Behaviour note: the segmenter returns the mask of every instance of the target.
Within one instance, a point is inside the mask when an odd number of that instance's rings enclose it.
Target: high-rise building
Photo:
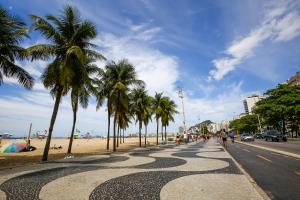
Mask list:
[[[288,80],[287,83],[293,85],[300,85],[300,72],[298,72]]]
[[[249,97],[248,97],[243,101],[245,113],[248,114],[252,114],[253,107],[256,105],[254,104],[263,98],[263,97],[259,95],[253,95]]]

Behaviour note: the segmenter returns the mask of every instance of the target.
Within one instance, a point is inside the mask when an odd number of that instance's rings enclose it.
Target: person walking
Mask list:
[[[234,133],[232,131],[229,135],[229,136],[231,139],[232,143],[234,143]]]
[[[224,148],[227,148],[227,131],[226,133],[225,129],[223,129],[221,135],[223,143]]]
[[[188,136],[186,132],[184,132],[184,141],[186,145],[188,142]]]

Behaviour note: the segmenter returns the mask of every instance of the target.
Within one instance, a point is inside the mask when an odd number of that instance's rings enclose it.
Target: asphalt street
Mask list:
[[[272,148],[278,150],[284,151],[292,153],[300,154],[300,140],[293,141],[281,142],[276,142],[266,141],[262,139],[257,139],[253,142],[250,143],[252,144],[267,147]]]
[[[228,151],[246,171],[256,182],[268,195],[271,199],[282,200],[300,200],[300,160],[295,158],[279,154],[273,152],[242,144],[234,143],[235,144],[229,143],[228,147]]]

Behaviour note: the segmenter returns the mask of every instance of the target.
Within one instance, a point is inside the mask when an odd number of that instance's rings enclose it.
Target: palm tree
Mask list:
[[[77,10],[70,6],[66,6],[60,16],[56,17],[52,15],[47,15],[45,19],[31,14],[30,17],[34,21],[31,28],[38,31],[51,42],[47,44],[38,44],[28,48],[27,50],[28,54],[33,60],[38,59],[47,60],[51,58],[54,60],[47,66],[42,75],[42,79],[44,86],[48,89],[55,99],[55,102],[49,128],[49,131],[45,147],[42,160],[45,161],[48,159],[48,154],[54,125],[62,96],[66,95],[71,88],[78,75],[78,71],[84,71],[85,58],[88,57],[92,59],[103,59],[102,55],[101,55],[92,49],[96,46],[89,41],[95,38],[97,34],[95,26],[90,21],[82,20]]]
[[[149,99],[149,96],[148,98],[147,92],[142,86],[141,88],[137,88],[133,89],[130,95],[131,97],[131,102],[132,110],[135,116],[136,116],[136,120],[139,124],[139,145],[141,148],[141,135],[142,125],[144,121],[145,123],[145,117],[146,107],[150,104],[148,103]]]
[[[161,116],[162,127],[166,128],[165,129],[165,139],[167,143],[167,134],[166,129],[168,125],[169,127],[169,122],[174,122],[174,114],[176,114],[179,112],[176,109],[177,106],[173,100],[172,100],[168,97],[163,97],[162,100],[162,118]]]
[[[161,118],[162,112],[162,97],[163,93],[156,93],[154,97],[152,102],[153,106],[152,110],[153,110],[155,116],[157,127],[157,134],[156,143],[158,146],[158,139],[159,135],[158,137],[159,127],[159,119]]]
[[[27,72],[15,63],[16,59],[22,59],[26,56],[25,49],[19,46],[20,42],[26,37],[28,37],[26,28],[25,27],[26,24],[20,19],[14,16],[9,14],[6,10],[0,7],[0,66],[0,86],[3,81],[3,76],[17,78],[19,83],[28,89],[32,88],[34,83],[34,79],[30,76],[28,72]]]
[[[152,120],[153,111],[152,108],[152,104],[153,98],[151,96],[147,96],[147,98],[145,102],[144,118],[143,120],[145,128],[145,146],[146,148],[147,138],[147,128],[150,120],[151,122]]]
[[[128,110],[128,105],[129,101],[128,96],[129,87],[134,86],[144,86],[144,82],[140,80],[137,79],[137,75],[134,67],[126,60],[122,60],[117,63],[111,63],[113,64],[107,66],[107,70],[109,71],[110,81],[112,85],[112,89],[110,92],[110,98],[112,105],[113,103],[114,111],[114,119],[113,138],[114,136],[113,143],[113,151],[116,151],[116,130],[117,120],[118,118],[121,114],[123,109]]]
[[[102,105],[105,99],[106,99],[107,105],[107,110],[108,118],[107,116],[108,121],[107,136],[107,142],[106,149],[109,150],[110,134],[110,120],[113,112],[112,107],[111,99],[110,97],[110,93],[113,88],[113,81],[110,80],[110,72],[109,68],[114,67],[112,66],[108,66],[108,65],[112,65],[114,63],[109,63],[105,68],[107,70],[102,70],[101,74],[100,72],[99,75],[99,79],[97,79],[96,83],[97,87],[96,102],[97,102],[96,109],[98,110]]]
[[[88,104],[88,98],[90,97],[90,93],[94,94],[96,93],[95,89],[93,85],[94,80],[90,77],[100,72],[99,71],[100,69],[94,64],[92,63],[96,60],[86,58],[86,63],[84,66],[84,70],[80,72],[78,72],[78,74],[77,78],[73,81],[71,95],[71,102],[73,114],[73,121],[71,134],[68,149],[67,154],[71,154],[72,145],[74,136],[74,132],[76,123],[77,114],[78,106],[78,102],[83,108],[87,108]]]

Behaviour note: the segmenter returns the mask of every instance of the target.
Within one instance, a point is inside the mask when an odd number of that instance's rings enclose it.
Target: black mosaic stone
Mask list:
[[[39,199],[39,193],[43,186],[52,181],[58,178],[69,175],[73,174],[97,169],[97,167],[91,167],[87,166],[83,168],[81,167],[66,167],[44,170],[23,175],[10,179],[2,184],[1,183],[0,189],[5,192],[8,200],[35,200]]]
[[[160,192],[163,187],[169,182],[176,179],[184,176],[200,174],[226,173],[236,173],[230,170],[230,166],[225,168],[216,170],[206,171],[190,171],[192,172],[185,171],[164,171],[146,172],[142,172],[123,176],[112,179],[105,182],[98,186],[94,190],[90,195],[89,200],[96,200],[100,199],[107,200],[115,199],[122,200],[153,200],[160,199]]]
[[[73,160],[57,161],[53,161],[48,163],[64,163],[81,164],[93,164],[110,163],[124,161],[128,160],[130,158],[126,156],[111,156],[111,157],[95,159],[87,160],[83,161],[85,160]]]
[[[141,164],[141,165],[134,166],[134,168],[144,169],[148,169],[165,168],[174,167],[186,164],[186,161],[182,159],[175,158],[163,157],[154,157],[155,159],[155,161],[150,163]]]
[[[115,178],[107,181],[94,189],[90,196],[90,199],[159,199],[159,194],[162,187],[170,181],[180,177],[195,174],[222,173],[241,174],[240,171],[232,160],[228,158],[209,158],[212,159],[217,159],[225,161],[229,163],[228,167],[221,169],[209,171],[194,172],[172,171],[161,171],[137,173]],[[44,185],[56,179],[72,174],[95,170],[111,168],[129,168],[127,167],[118,167],[90,166],[87,164],[95,164],[117,162],[124,161],[129,158],[125,156],[112,156],[109,158],[105,158],[83,161],[74,161],[58,162],[61,163],[68,163],[81,164],[77,166],[61,167],[39,171],[18,176],[8,180],[0,185],[0,189],[5,192],[8,200],[39,199],[40,191]],[[148,169],[159,168],[164,168],[173,167],[185,164],[185,160],[178,158],[152,157],[156,160],[153,162],[129,167],[132,168]],[[173,153],[174,156],[181,157],[206,158],[196,155],[198,153],[197,149],[201,148],[204,143],[200,142],[183,149],[179,152]],[[132,156],[151,157],[151,153],[162,150],[175,147],[175,145],[164,145],[159,148],[147,149],[135,151],[130,154]]]
[[[39,171],[26,174],[12,178],[6,181],[0,185],[0,189],[5,192],[8,200],[32,200],[39,199],[39,193],[43,186],[52,181],[59,178],[70,175],[83,172],[95,170],[103,168],[104,170],[108,167],[96,166],[71,166],[67,167],[61,167],[44,170]],[[122,156],[113,156],[104,160],[106,163],[122,161],[125,159],[128,159],[128,157]],[[103,164],[103,160],[99,159]],[[97,164],[92,162],[89,164]],[[86,164],[88,163],[83,163]]]

